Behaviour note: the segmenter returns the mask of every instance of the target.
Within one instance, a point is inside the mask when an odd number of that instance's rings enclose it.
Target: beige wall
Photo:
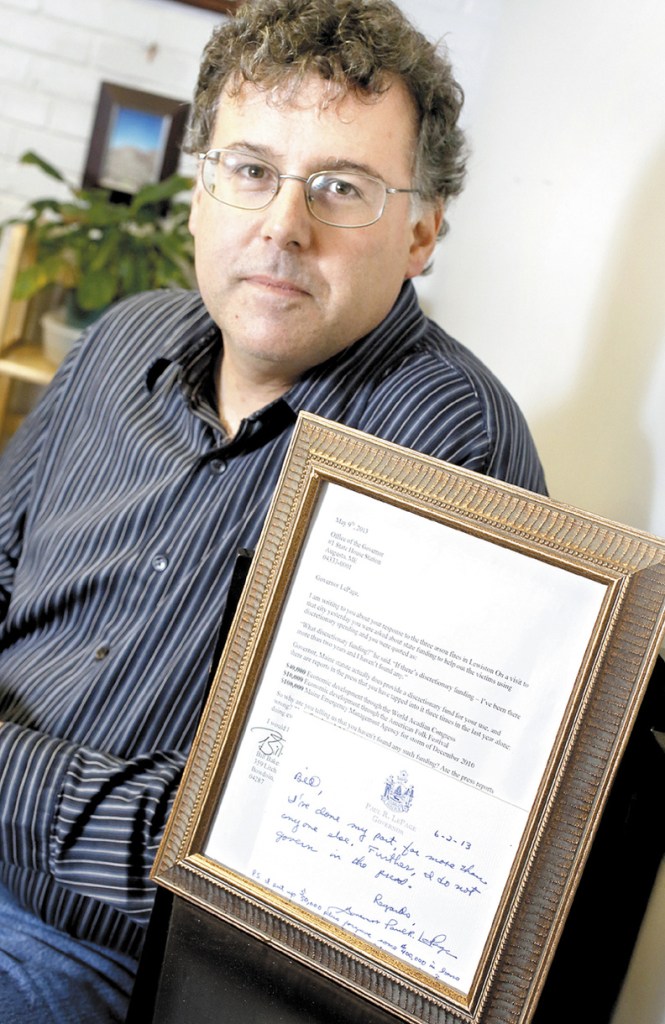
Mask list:
[[[665,378],[665,63],[661,54],[665,33],[665,6],[658,0],[561,0],[505,0],[495,25],[482,82],[476,84],[468,128],[474,149],[468,188],[449,214],[453,228],[439,255],[434,275],[421,290],[434,314],[493,367],[520,399],[536,435],[553,497],[665,536],[665,453],[663,397]],[[448,39],[455,57],[455,36]]]

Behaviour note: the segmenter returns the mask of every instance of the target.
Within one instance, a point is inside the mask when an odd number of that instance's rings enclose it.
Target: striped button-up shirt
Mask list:
[[[138,952],[152,897],[148,873],[195,730],[237,550],[255,547],[299,410],[307,410],[451,462],[535,490],[545,490],[541,467],[518,407],[489,371],[470,353],[422,315],[412,285],[406,284],[388,318],[366,337],[304,375],[284,396],[245,420],[235,438],[226,439],[213,408],[213,379],[222,339],[196,292],[158,292],[129,300],[99,320],[60,369],[46,395],[6,449],[0,469],[0,833],[0,876],[22,903],[49,922],[73,934],[132,953]]]

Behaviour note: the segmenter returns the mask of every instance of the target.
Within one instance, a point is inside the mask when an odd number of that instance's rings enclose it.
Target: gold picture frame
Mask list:
[[[403,1020],[448,1024],[527,1024],[535,1009],[609,792],[662,641],[665,624],[665,541],[307,414],[300,415],[152,874],[157,883],[292,957]]]

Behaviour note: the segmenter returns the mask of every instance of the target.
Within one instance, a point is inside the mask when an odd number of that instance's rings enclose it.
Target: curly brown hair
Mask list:
[[[281,87],[294,96],[302,79],[313,72],[332,84],[337,96],[350,92],[367,98],[385,92],[397,77],[412,96],[417,116],[417,139],[413,169],[415,186],[424,202],[446,201],[460,192],[464,183],[466,154],[465,138],[458,124],[464,93],[455,79],[447,54],[416,30],[392,0],[257,0],[241,8],[235,18],[218,25],[204,50],[184,148],[186,152],[202,152],[208,148],[222,91],[235,93],[246,81],[267,89]]]

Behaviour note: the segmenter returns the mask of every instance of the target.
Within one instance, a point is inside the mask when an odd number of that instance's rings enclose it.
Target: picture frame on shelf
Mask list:
[[[120,198],[133,196],[142,186],[161,181],[176,171],[180,156],[180,147],[189,111],[189,104],[181,100],[147,92],[110,82],[102,82],[83,175],[83,188],[101,187],[108,189]]]
[[[178,0],[188,5],[223,14],[234,15],[243,4],[248,2],[248,0]]]

